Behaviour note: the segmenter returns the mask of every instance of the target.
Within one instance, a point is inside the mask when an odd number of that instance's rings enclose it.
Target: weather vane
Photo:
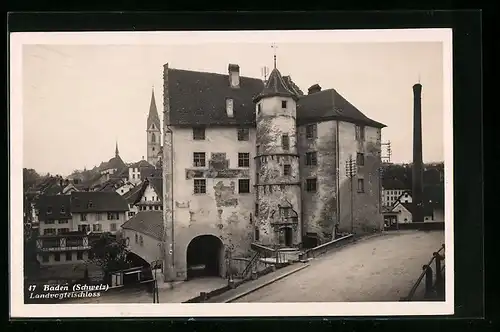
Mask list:
[[[276,70],[276,50],[278,47],[274,42],[271,46],[271,47],[274,51],[274,67]]]

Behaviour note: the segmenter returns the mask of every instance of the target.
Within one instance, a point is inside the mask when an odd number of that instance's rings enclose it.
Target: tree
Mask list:
[[[127,245],[125,239],[118,239],[109,233],[103,233],[100,237],[91,242],[91,248],[89,254],[89,263],[93,263],[101,268],[104,274],[105,282],[110,277],[110,273],[131,267],[131,263],[128,257],[129,252],[127,249]]]
[[[36,184],[40,179],[42,177],[33,169],[23,168],[23,186],[25,190]]]

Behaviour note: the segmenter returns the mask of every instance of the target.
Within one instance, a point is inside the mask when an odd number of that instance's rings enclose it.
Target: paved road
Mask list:
[[[236,302],[359,302],[399,301],[400,297],[406,295],[422,271],[422,265],[427,264],[433,254],[444,242],[444,232],[440,231],[425,232],[411,231],[404,231],[375,237],[361,241],[325,255],[311,261],[311,266],[235,301]]]

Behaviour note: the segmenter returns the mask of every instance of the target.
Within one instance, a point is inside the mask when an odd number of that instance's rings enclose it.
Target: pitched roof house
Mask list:
[[[162,241],[164,228],[163,223],[163,213],[160,211],[142,211],[137,214],[122,225],[122,229],[132,230],[139,233],[147,235],[157,240]]]
[[[71,213],[104,212],[121,212],[128,211],[128,205],[125,199],[117,193],[113,191],[114,192],[73,192],[71,195]]]

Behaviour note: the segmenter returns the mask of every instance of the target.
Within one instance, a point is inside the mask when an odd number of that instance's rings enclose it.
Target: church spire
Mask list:
[[[147,123],[148,121],[148,129],[151,129],[151,125],[154,124],[156,128],[156,129],[160,129],[160,119],[158,113],[156,104],[154,91],[154,87],[153,86],[152,91],[149,113]]]
[[[118,144],[116,140],[115,155],[116,158],[117,156],[118,158],[119,154]]]

